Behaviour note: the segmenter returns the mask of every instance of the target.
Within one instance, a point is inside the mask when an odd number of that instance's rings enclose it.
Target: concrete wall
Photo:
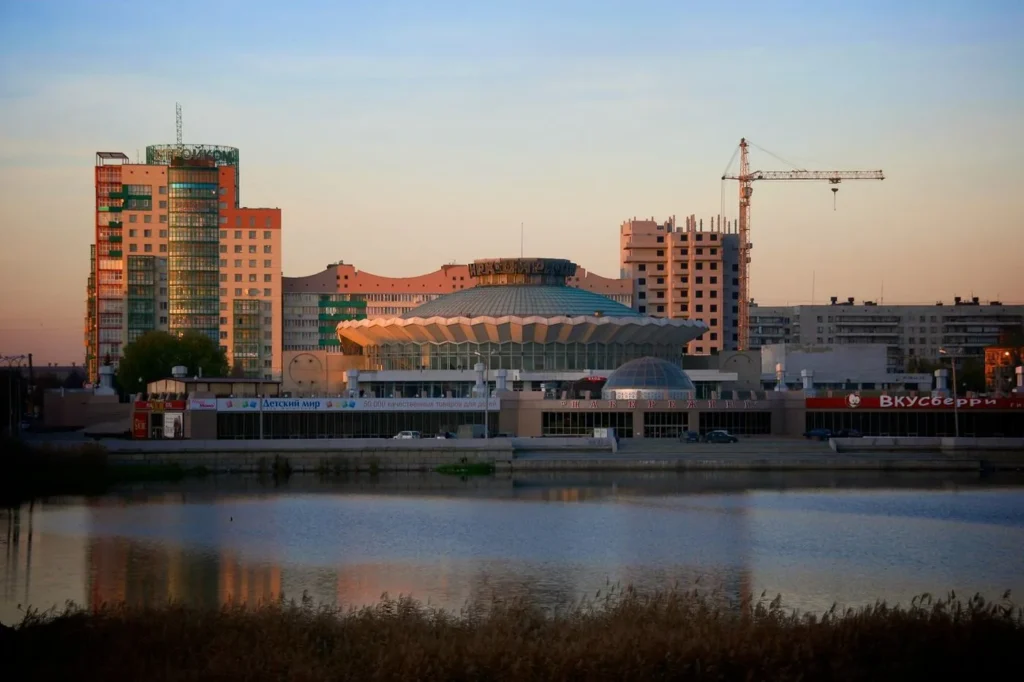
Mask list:
[[[131,404],[118,402],[118,396],[97,396],[91,391],[66,391],[55,390],[44,393],[43,418],[43,428],[72,428],[79,429],[103,423],[131,419]]]

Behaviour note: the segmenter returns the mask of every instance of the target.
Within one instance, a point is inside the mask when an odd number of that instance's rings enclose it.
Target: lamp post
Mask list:
[[[950,357],[952,370],[952,374],[954,409],[955,431],[955,437],[959,439],[959,427],[958,406],[957,389],[956,366],[956,360],[959,354],[951,354],[946,348],[940,348],[939,351],[940,355],[945,355]]]
[[[491,350],[488,354],[484,355],[477,351],[473,351],[475,355],[481,358],[481,360],[485,365],[484,385],[485,399],[485,440],[489,438],[489,397],[490,393],[489,384],[489,371],[490,359],[497,351]]]

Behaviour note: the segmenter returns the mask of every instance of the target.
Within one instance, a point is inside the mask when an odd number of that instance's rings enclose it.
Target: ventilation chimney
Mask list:
[[[172,367],[171,372],[172,377],[176,379],[183,379],[187,377],[188,371],[188,367],[179,365]]]

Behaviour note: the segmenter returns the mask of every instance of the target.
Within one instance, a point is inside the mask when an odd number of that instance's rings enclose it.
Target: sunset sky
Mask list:
[[[240,147],[242,204],[283,208],[285,275],[308,275],[339,259],[383,275],[414,275],[453,261],[519,254],[519,224],[525,223],[525,255],[567,257],[604,276],[618,276],[618,227],[625,218],[718,214],[736,215],[736,185],[719,180],[742,136],[793,165],[754,149],[754,169],[884,169],[886,181],[845,183],[835,210],[827,183],[760,183],[754,192],[752,294],[761,303],[802,303],[833,296],[931,303],[958,295],[1024,303],[1024,197],[1020,122],[1024,119],[1024,4],[1018,1],[932,2],[544,2],[341,2],[230,0],[147,2],[0,0],[0,287],[0,354],[34,352],[38,362],[81,362],[88,254],[94,224],[92,168],[96,150],[143,154],[146,144],[173,142],[175,101],[184,107],[184,140]]]

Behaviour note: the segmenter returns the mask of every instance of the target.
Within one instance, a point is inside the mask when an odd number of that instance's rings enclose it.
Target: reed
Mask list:
[[[356,610],[317,608],[308,600],[249,608],[230,605],[217,610],[198,610],[175,604],[153,609],[112,606],[89,612],[70,607],[61,613],[29,613],[20,625],[3,635],[6,669],[26,671],[34,680],[93,679],[198,680],[241,679],[258,681],[381,680],[575,680],[595,682],[606,680],[879,680],[1002,679],[1024,644],[1024,614],[1010,603],[989,603],[977,596],[969,600],[920,598],[904,608],[879,602],[870,607],[815,616],[786,612],[776,600],[731,607],[694,591],[645,595],[629,590],[558,611],[545,611],[523,601],[478,603],[456,614],[433,609],[406,598],[385,599],[375,606]]]

